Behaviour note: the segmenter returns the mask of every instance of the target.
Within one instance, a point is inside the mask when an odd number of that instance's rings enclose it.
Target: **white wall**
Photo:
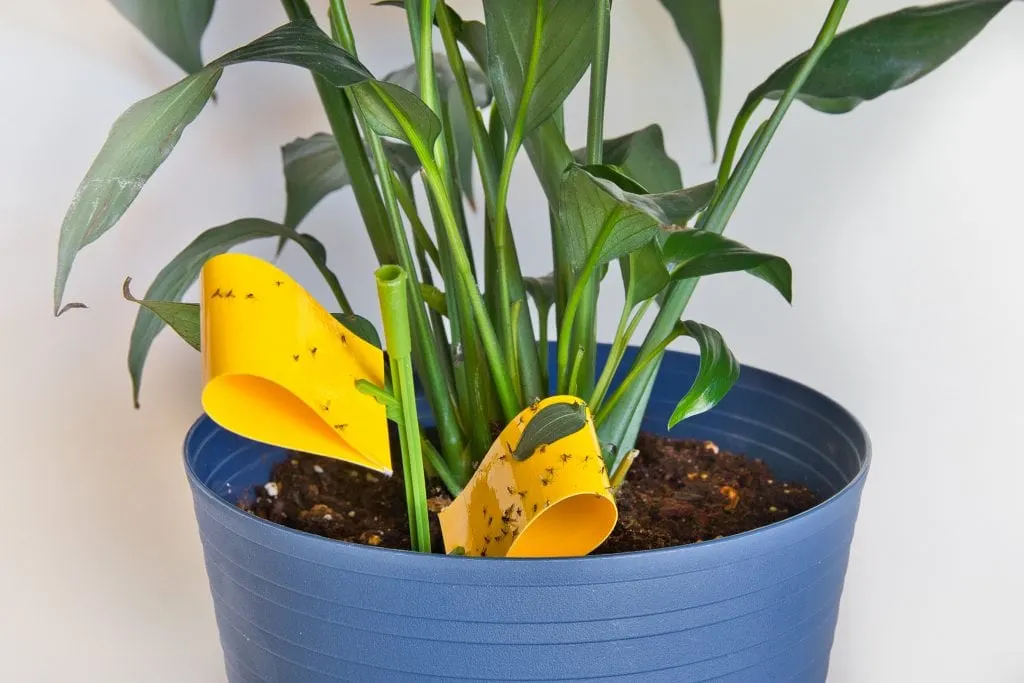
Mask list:
[[[844,117],[828,117],[794,105],[734,218],[729,234],[792,260],[797,292],[792,309],[754,279],[728,275],[702,284],[690,314],[720,328],[742,361],[789,375],[835,396],[867,423],[877,449],[852,556],[830,682],[1024,682],[1024,650],[1020,638],[1022,541],[1019,490],[1024,474],[1020,445],[1024,335],[1015,269],[1024,243],[1020,205],[1024,94],[1024,7],[1014,2],[981,38],[935,76]],[[281,217],[284,205],[278,145],[326,127],[307,73],[274,64],[233,67],[219,83],[219,104],[209,106],[115,231],[83,253],[70,281],[69,298],[92,306],[54,321],[50,313],[56,234],[66,205],[116,115],[134,101],[178,79],[178,73],[102,0],[0,3],[0,193],[4,375],[0,395],[6,452],[0,490],[0,656],[6,681],[224,681],[222,665],[179,448],[186,427],[199,411],[199,357],[169,334],[158,340],[147,369],[140,412],[132,410],[124,358],[134,308],[119,297],[122,279],[131,274],[141,290],[159,268],[200,230],[243,216]],[[620,134],[658,120],[690,181],[713,175],[699,94],[687,55],[657,2],[616,3],[607,133]],[[828,3],[823,0],[726,1],[725,126],[747,91],[777,65],[809,44]],[[373,311],[372,256],[350,193],[327,199],[305,226],[326,241],[333,262],[358,310]],[[380,74],[409,60],[402,14],[350,2],[364,60]],[[221,0],[203,46],[208,57],[247,41],[283,21],[277,3]],[[528,272],[543,273],[550,266],[541,194],[524,162],[514,180],[513,224],[519,233]],[[290,251],[283,265],[324,297],[327,293],[300,252]],[[898,0],[851,2],[847,25],[900,6]],[[567,109],[574,142],[582,142],[586,94],[576,93]],[[619,303],[609,295],[601,332],[611,335]],[[476,2],[455,3],[469,14]],[[251,249],[269,255],[270,243]]]

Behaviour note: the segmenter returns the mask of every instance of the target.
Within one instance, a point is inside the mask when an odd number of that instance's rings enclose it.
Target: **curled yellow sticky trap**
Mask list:
[[[576,405],[580,399],[569,396],[556,396],[545,399],[526,409],[503,430],[488,452],[475,474],[457,498],[439,514],[446,552],[462,547],[467,555],[497,557],[561,557],[586,555],[603,542],[617,523],[617,511],[590,412],[582,429],[538,448],[522,461],[512,457],[530,421],[548,406],[559,403]]]
[[[336,320],[287,274],[266,261],[244,254],[229,253],[210,258],[202,270],[201,299],[201,343],[204,371],[203,410],[222,427],[251,439],[294,450],[337,458],[390,474],[392,470],[385,407],[356,388],[356,381],[363,378],[381,387],[384,383],[383,352],[354,334]]]

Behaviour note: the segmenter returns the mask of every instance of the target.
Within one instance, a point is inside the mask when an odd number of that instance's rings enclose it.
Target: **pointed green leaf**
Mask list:
[[[654,124],[637,131],[615,138],[605,140],[603,144],[603,163],[617,168],[651,192],[666,192],[679,189],[683,184],[678,164],[668,156],[665,150],[663,133],[660,125]],[[572,152],[574,157],[581,164],[585,163],[586,155],[585,147]]]
[[[212,14],[215,0],[110,0],[116,9],[131,22],[160,50],[188,73],[198,72],[203,66],[200,48],[201,39]]]
[[[726,345],[720,333],[712,328],[693,321],[683,321],[677,329],[680,334],[692,337],[697,341],[700,351],[700,363],[698,372],[691,387],[678,404],[670,417],[668,424],[670,429],[683,420],[711,409],[721,401],[739,378],[740,366]]]
[[[379,334],[372,322],[364,317],[355,314],[333,313],[331,315],[358,337],[380,349],[384,349],[383,348]]]
[[[632,252],[620,260],[620,268],[626,293],[625,298],[625,305],[631,309],[643,302],[658,295],[670,281],[670,276],[664,264],[664,258],[657,240],[652,240],[641,248]]]
[[[559,196],[558,212],[560,229],[565,230],[565,243],[570,262],[575,269],[583,265],[607,222],[613,221],[613,231],[602,247],[598,264],[602,264],[638,249],[655,237],[660,227],[683,224],[707,205],[714,191],[714,184],[710,183],[676,191],[653,194],[639,194],[623,190],[615,182],[595,176],[583,167],[572,165],[564,174]],[[608,178],[614,173],[606,169],[601,172]]]
[[[287,206],[284,223],[294,229],[323,197],[349,184],[351,179],[334,137],[326,133],[318,133],[308,138],[298,138],[282,147],[282,159],[286,185]]]
[[[975,37],[999,11],[1009,4],[1009,0],[959,0],[952,2],[909,8],[876,18],[837,35],[815,67],[797,97],[816,110],[828,113],[844,113],[867,101],[915,82],[943,64]],[[761,98],[777,99],[792,80],[804,58],[804,53],[787,62],[750,94],[748,101],[755,104]]]
[[[589,66],[595,40],[594,4],[578,0],[522,0],[514,3],[503,0],[483,0],[486,26],[486,44],[489,51],[487,69],[498,107],[507,126],[515,122],[532,54],[536,61],[536,81],[528,107],[524,130],[526,135],[550,117],[555,112],[575,86]],[[532,50],[539,17],[540,38],[537,51]]]
[[[713,148],[717,152],[717,128],[721,95],[722,67],[722,20],[719,0],[660,0],[662,4],[672,17],[680,36],[691,53],[703,91],[708,124]]]
[[[356,58],[339,46],[313,22],[299,21],[283,25],[242,47],[225,54],[210,64],[207,68],[222,67],[234,64],[256,61],[283,63],[305,68],[321,76],[337,87],[346,87],[371,79],[372,75]]]
[[[441,122],[421,99],[411,92],[392,83],[371,80],[351,87],[350,92],[361,108],[369,127],[379,135],[398,139],[416,146],[421,145],[428,150],[441,132]]]
[[[244,218],[204,231],[189,244],[160,271],[146,292],[144,300],[177,302],[197,280],[204,264],[211,258],[245,242],[265,237],[284,236],[297,242],[305,249],[335,293],[340,292],[340,286],[334,273],[327,267],[325,249],[313,236],[298,233],[284,225],[257,218]],[[133,399],[137,408],[143,368],[154,339],[164,327],[164,321],[149,310],[142,309],[137,316],[130,338],[128,365],[133,387]]]
[[[745,271],[769,283],[788,301],[792,301],[792,269],[784,258],[754,251],[740,243],[704,230],[685,229],[670,233],[662,246],[666,264],[673,280],[692,278],[721,273]]]
[[[269,61],[286,63],[309,68],[339,86],[349,85],[366,80],[370,75],[359,62],[335,44],[313,23],[297,22],[280,27],[247,45],[223,56],[200,71],[165,90],[133,105],[115,122],[103,146],[77,190],[62,224],[59,238],[57,271],[54,286],[54,312],[58,315],[64,310],[61,306],[68,276],[77,253],[114,226],[177,143],[185,127],[195,119],[211,95],[224,66],[245,61]]]
[[[126,278],[123,287],[123,294],[124,298],[141,306],[151,315],[158,317],[160,321],[173,329],[182,339],[196,350],[200,350],[201,337],[200,332],[200,304],[148,299],[141,300],[134,297],[130,290],[131,278]]]
[[[586,426],[587,420],[585,404],[581,401],[569,403],[552,403],[539,410],[526,426],[520,439],[512,453],[513,460],[523,461],[531,457],[538,448],[548,445],[579,431]]]
[[[333,135],[326,133],[317,133],[307,138],[298,138],[282,147],[282,161],[286,183],[287,205],[284,223],[295,229],[310,211],[327,195],[350,184],[351,179]],[[404,177],[411,177],[419,168],[419,162],[413,150],[407,145],[391,141],[384,141],[385,152],[394,170]]]
[[[556,287],[554,279],[554,272],[542,276],[534,277],[524,277],[523,280],[526,291],[533,299],[539,311],[541,311],[541,318],[545,320],[546,314],[554,304],[556,296]]]
[[[220,75],[220,70],[204,70],[155,95],[136,103],[116,120],[106,141],[77,190],[62,224],[59,238],[57,271],[54,288],[54,312],[59,315],[65,287],[75,257],[81,249],[97,239],[113,226],[136,197],[145,183],[170,153],[185,128],[200,112],[209,98]]]
[[[449,133],[453,142],[454,158],[452,162],[457,170],[457,175],[459,186],[474,211],[476,206],[475,200],[473,168],[474,156],[471,125],[464,108],[459,101],[457,93],[453,92],[445,100],[444,105],[448,113],[448,120],[451,129]]]

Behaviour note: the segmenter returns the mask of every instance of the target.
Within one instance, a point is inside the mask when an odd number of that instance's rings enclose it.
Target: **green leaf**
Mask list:
[[[457,40],[464,46],[479,66],[487,67],[488,58],[487,29],[483,22],[473,20],[458,22],[455,32]]]
[[[339,322],[364,341],[371,344],[380,349],[384,349],[383,348],[379,334],[372,322],[364,317],[355,314],[337,313],[330,314]]]
[[[677,31],[691,53],[702,87],[708,123],[713,149],[717,154],[717,130],[721,93],[722,69],[722,22],[719,0],[661,0],[661,3],[673,18]]]
[[[792,299],[792,269],[784,258],[754,251],[740,243],[704,230],[685,229],[670,233],[662,246],[666,265],[673,280],[692,278],[721,273],[745,271],[771,284],[790,303]]]
[[[536,54],[536,82],[527,110],[524,131],[526,135],[554,114],[589,66],[595,40],[594,4],[578,0],[524,0],[517,2],[502,0],[483,0],[486,28],[486,44],[489,51],[487,69],[498,107],[507,127],[512,128],[522,96],[527,70],[533,50],[536,21],[541,16],[539,49]]]
[[[287,206],[284,223],[293,228],[297,227],[304,217],[327,195],[350,184],[351,179],[334,137],[326,133],[318,133],[308,138],[298,138],[282,147],[282,159],[286,185]]]
[[[556,296],[556,286],[554,278],[554,272],[542,276],[532,277],[524,277],[523,280],[526,291],[533,299],[539,311],[541,311],[541,318],[545,319],[546,313],[554,304]]]
[[[327,195],[350,184],[351,178],[340,151],[333,136],[327,133],[318,133],[308,138],[298,138],[282,147],[282,161],[286,183],[287,205],[284,223],[289,227],[296,228],[310,211]],[[403,177],[410,177],[418,170],[420,165],[415,153],[408,145],[391,141],[384,141],[385,151],[392,166]]]
[[[197,280],[204,264],[211,258],[245,242],[261,238],[277,236],[294,240],[304,248],[335,292],[341,291],[335,274],[327,267],[325,249],[313,236],[298,233],[283,225],[257,218],[244,218],[204,231],[189,244],[160,271],[146,292],[144,300],[177,302]],[[164,326],[164,321],[150,310],[142,309],[137,315],[130,339],[128,365],[133,387],[133,399],[137,408],[143,368],[153,342]]]
[[[305,68],[321,76],[337,87],[346,87],[369,80],[373,76],[356,58],[339,46],[313,22],[299,21],[283,25],[242,47],[225,54],[210,64],[207,69],[254,61],[282,63]]]
[[[361,108],[369,127],[377,134],[398,139],[416,146],[421,145],[428,150],[441,132],[441,122],[421,99],[411,92],[392,83],[370,80],[352,87],[350,92]]]
[[[797,97],[816,110],[828,113],[844,113],[867,101],[915,82],[937,68],[953,56],[980,32],[994,16],[1008,4],[1010,0],[958,0],[953,2],[908,8],[876,18],[837,35],[813,70]],[[755,105],[760,98],[778,99],[794,76],[807,53],[803,53],[786,63],[750,94],[747,102]]]
[[[643,302],[658,295],[670,281],[670,275],[664,264],[664,256],[656,239],[652,240],[641,248],[632,252],[620,260],[620,268],[626,293],[625,298],[625,305],[631,309]]]
[[[201,39],[212,15],[215,0],[110,0],[116,9],[133,24],[160,50],[188,73],[198,72],[203,66],[200,48]]]
[[[427,305],[433,310],[439,314],[446,317],[448,316],[448,306],[445,293],[436,287],[426,283],[420,283],[420,287],[423,298]]]
[[[459,186],[472,208],[476,209],[473,180],[473,169],[474,157],[471,124],[461,103],[456,92],[452,91],[443,103],[448,113],[448,121],[451,129],[449,133],[453,142],[452,150],[454,154],[454,158],[452,162],[457,170]]]
[[[148,299],[137,299],[132,295],[130,290],[131,278],[126,278],[123,287],[123,294],[124,298],[141,306],[148,312],[172,328],[182,339],[196,350],[200,350],[200,304]]]
[[[666,192],[679,189],[683,184],[678,164],[668,156],[665,150],[662,128],[658,125],[654,124],[617,138],[606,139],[603,144],[603,163],[616,167],[651,192]],[[582,165],[586,161],[586,148],[573,151],[574,158]]]
[[[711,409],[722,400],[738,379],[740,372],[740,366],[726,345],[720,333],[712,328],[692,321],[683,321],[677,329],[680,334],[692,337],[697,341],[700,351],[700,363],[698,372],[690,389],[677,405],[669,419],[668,425],[670,429],[683,420]]]
[[[519,441],[511,456],[518,461],[523,461],[531,457],[538,448],[548,445],[577,432],[584,428],[587,422],[585,404],[581,401],[569,403],[552,403],[539,410],[527,424]]]
[[[185,128],[200,112],[209,98],[220,76],[220,70],[204,70],[170,87],[131,106],[114,124],[106,141],[77,190],[61,227],[58,248],[58,261],[54,289],[54,312],[59,316],[66,283],[75,257],[81,249],[97,239],[112,227],[134,200],[146,182],[170,153]]]
[[[226,54],[203,69],[163,91],[134,104],[114,124],[103,146],[77,190],[61,227],[54,290],[54,312],[58,315],[69,307],[61,306],[68,277],[77,253],[114,226],[177,143],[185,127],[195,119],[210,97],[225,65],[247,61],[271,61],[288,63],[309,68],[339,86],[365,81],[370,75],[358,61],[331,41],[314,23],[296,22],[281,27],[243,47]]]
[[[559,225],[565,232],[566,251],[572,266],[577,269],[582,266],[609,220],[613,223],[611,236],[602,245],[598,266],[642,247],[653,238],[661,227],[683,224],[707,205],[714,191],[714,182],[685,189],[655,194],[639,194],[622,190],[615,182],[597,177],[582,167],[574,165],[565,172],[560,189],[558,207]]]

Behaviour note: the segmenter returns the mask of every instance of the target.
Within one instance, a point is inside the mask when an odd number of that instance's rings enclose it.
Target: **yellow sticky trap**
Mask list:
[[[337,458],[390,474],[392,470],[385,408],[376,399],[357,390],[356,381],[363,378],[379,386],[385,385],[383,352],[354,334],[323,309],[302,287],[280,269],[254,256],[231,253],[211,258],[202,269],[201,300],[201,342],[205,384],[201,399],[206,413],[225,429],[258,441],[285,448]]]
[[[586,424],[581,430],[540,448],[522,462],[511,456],[531,419],[542,409],[554,403],[579,403],[579,398],[555,395],[526,409],[504,429],[463,491],[439,516],[446,552],[462,547],[467,555],[495,557],[562,557],[586,555],[605,540],[617,523],[617,511],[591,416],[588,409]]]

